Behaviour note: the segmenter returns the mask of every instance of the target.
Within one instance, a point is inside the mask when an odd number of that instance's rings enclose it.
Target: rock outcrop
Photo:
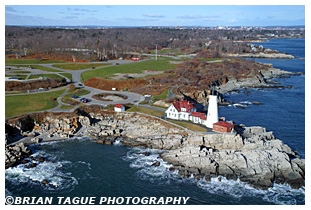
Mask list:
[[[33,130],[28,132],[33,133],[38,136],[29,139],[37,138],[42,141],[51,140],[55,138],[66,138],[74,136],[83,136],[88,135],[96,142],[102,144],[114,144],[116,140],[122,140],[123,145],[132,146],[139,146],[164,150],[161,156],[167,162],[172,164],[174,169],[182,176],[188,177],[192,175],[197,178],[204,178],[208,181],[211,177],[222,176],[232,179],[239,179],[256,187],[265,188],[271,187],[273,183],[287,183],[296,188],[304,186],[305,166],[305,159],[299,159],[296,153],[291,150],[291,148],[275,137],[272,132],[267,132],[263,127],[251,127],[235,126],[237,134],[229,133],[199,133],[190,131],[155,117],[142,114],[125,112],[126,113],[117,113],[110,111],[105,111],[100,109],[88,110],[80,109],[73,113],[64,115],[48,113],[41,113],[40,122],[34,120]],[[27,153],[25,148],[20,147],[13,151],[22,151]],[[6,155],[6,160],[13,160],[12,155]],[[19,123],[24,121],[21,118],[15,121],[21,127]],[[12,147],[17,147],[12,145],[8,151],[12,151]],[[14,158],[19,160],[24,156],[20,154],[20,158]],[[12,121],[10,126],[15,127]]]
[[[15,166],[22,162],[25,158],[28,158],[31,154],[31,152],[22,142],[17,144],[11,145],[6,145],[5,148],[5,168],[7,168]]]
[[[188,144],[181,148],[167,151],[161,155],[162,158],[173,165],[178,170],[180,174],[186,177],[192,175],[199,178],[205,177],[208,181],[212,177],[221,175],[231,179],[239,179],[254,186],[266,189],[274,183],[287,183],[296,189],[304,185],[304,179],[305,169],[304,160],[299,159],[293,151],[285,144],[280,140],[275,138],[271,132],[266,132],[264,128],[260,127],[243,127],[244,131],[241,135],[227,134],[209,134],[201,135],[195,134],[188,137]]]
[[[265,53],[261,52],[259,53],[248,53],[232,54],[225,54],[226,56],[233,57],[238,57],[255,58],[261,58],[278,59],[292,59],[295,57],[289,54],[281,53],[277,52],[273,53]]]

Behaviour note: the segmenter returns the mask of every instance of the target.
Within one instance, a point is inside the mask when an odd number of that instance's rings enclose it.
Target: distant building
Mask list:
[[[234,125],[231,123],[223,121],[219,121],[219,122],[213,124],[213,131],[218,132],[232,132],[234,129]]]
[[[176,101],[168,107],[168,108],[165,112],[167,118],[178,120],[190,120],[190,117],[191,113],[196,111],[196,109],[192,103],[186,100],[181,100],[183,101]]]
[[[121,104],[116,104],[114,107],[114,111],[117,112],[124,112],[125,111],[125,107]]]

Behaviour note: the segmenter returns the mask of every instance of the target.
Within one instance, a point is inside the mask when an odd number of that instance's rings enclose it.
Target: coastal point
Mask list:
[[[38,26],[7,24],[5,30],[5,130],[3,134],[5,141],[5,205],[41,205],[154,205],[233,204],[260,205],[281,204],[305,204],[306,172],[305,147],[305,25],[285,26],[181,26],[66,26]],[[166,16],[152,13],[142,15],[143,19],[166,19]],[[199,20],[205,13],[196,16],[180,15],[177,22],[188,19]],[[66,10],[87,13],[83,6],[68,6]],[[188,6],[183,12],[196,8],[196,15],[203,7]],[[8,13],[14,13],[15,6],[6,6]],[[105,11],[125,8],[125,6],[113,6]],[[94,13],[101,8],[92,8]],[[141,5],[140,9],[150,7]]]
[[[266,132],[265,128],[259,127],[253,127],[235,126],[236,133],[211,133],[207,134],[194,132],[148,115],[137,113],[120,113],[105,111],[101,111],[100,107],[89,107],[85,109],[81,108],[70,114],[52,113],[35,114],[13,119],[8,122],[11,129],[19,131],[20,128],[32,128],[28,135],[36,136],[23,139],[12,148],[7,147],[7,166],[14,165],[19,160],[11,157],[9,151],[19,150],[24,151],[23,147],[18,144],[28,144],[82,136],[90,136],[95,143],[111,145],[118,141],[127,146],[134,147],[144,147],[164,150],[160,157],[172,165],[171,171],[177,170],[179,175],[186,177],[193,176],[197,179],[204,179],[209,180],[214,177],[222,176],[231,179],[239,179],[255,187],[266,189],[274,183],[288,183],[294,188],[304,187],[305,164],[290,147],[274,136],[272,132]],[[16,162],[10,162],[13,158]]]

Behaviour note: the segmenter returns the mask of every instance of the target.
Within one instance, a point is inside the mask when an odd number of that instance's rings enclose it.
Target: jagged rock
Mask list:
[[[39,162],[44,162],[45,160],[46,159],[42,156],[41,155],[38,159]]]
[[[25,168],[33,168],[37,166],[37,163],[33,163],[35,162],[25,165]]]
[[[35,125],[41,128],[40,132],[48,134],[52,137],[57,136],[66,138],[75,134],[80,127],[85,127],[86,133],[94,138],[96,143],[103,144],[113,144],[115,139],[122,135],[122,143],[127,146],[139,146],[166,150],[160,155],[164,160],[173,165],[172,170],[178,170],[178,174],[185,177],[189,177],[192,175],[197,178],[204,178],[208,180],[219,175],[224,176],[230,179],[239,179],[260,188],[266,188],[272,186],[273,183],[289,183],[292,187],[296,187],[304,186],[305,172],[305,160],[297,158],[295,152],[292,151],[290,147],[274,136],[272,132],[267,132],[265,128],[254,126],[253,127],[237,126],[237,134],[226,133],[220,134],[209,134],[192,132],[164,121],[158,118],[136,113],[115,113],[109,112],[105,113],[87,112],[81,109],[77,115],[66,115],[65,117],[48,115],[42,118],[41,126],[37,121]],[[7,167],[12,166],[30,155],[29,150],[23,145],[6,146],[5,161]],[[20,119],[15,127],[15,131],[18,127],[23,127]],[[32,121],[29,117],[26,121],[30,126]],[[33,132],[29,129],[24,131]],[[158,165],[157,161],[153,164]],[[143,155],[151,155],[147,153]]]
[[[160,166],[160,162],[159,161],[155,161],[152,165],[152,166],[156,166],[156,167]]]
[[[49,184],[49,181],[47,179],[43,179],[41,183],[45,185]]]

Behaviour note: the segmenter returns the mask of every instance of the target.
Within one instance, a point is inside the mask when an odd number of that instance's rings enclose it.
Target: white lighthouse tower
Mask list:
[[[217,122],[218,122],[219,118],[218,113],[218,99],[217,95],[214,95],[214,85],[211,92],[211,95],[209,95],[209,99],[208,110],[206,126],[209,128],[213,128],[213,124]]]

